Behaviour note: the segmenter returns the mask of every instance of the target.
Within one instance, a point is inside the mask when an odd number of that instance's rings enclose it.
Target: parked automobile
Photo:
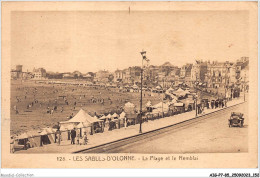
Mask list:
[[[231,127],[236,126],[243,127],[244,122],[243,113],[237,112],[232,112],[230,117],[229,120],[229,127]]]

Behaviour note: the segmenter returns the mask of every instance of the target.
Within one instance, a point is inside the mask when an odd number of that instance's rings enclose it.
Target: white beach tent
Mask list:
[[[166,90],[169,92],[173,92],[174,90],[174,89],[170,87],[170,88]]]
[[[18,135],[17,139],[25,139],[29,137],[26,133],[22,133],[21,135]]]
[[[111,116],[114,118],[118,118],[119,117],[117,113],[115,113]]]
[[[126,113],[124,112],[121,113],[119,118],[122,119],[124,119],[126,117]]]
[[[96,117],[98,116],[91,117],[91,116],[86,113],[89,117],[90,116],[89,118],[89,122],[92,123],[99,122],[103,122]]]
[[[70,130],[71,128],[72,127],[78,124],[78,123],[82,123],[81,122],[85,124],[83,125],[87,125],[93,122],[91,122],[93,118],[94,117],[92,117],[88,114],[82,109],[80,109],[80,111],[71,119],[67,121],[61,122],[59,123],[62,125],[64,125],[64,127]]]
[[[130,108],[134,108],[136,106],[132,103],[128,102],[125,104],[125,107]]]
[[[108,114],[106,117],[106,118],[111,119],[112,118],[111,114]]]
[[[48,133],[44,128],[43,131],[41,131],[40,135],[42,136],[43,135],[47,135]]]
[[[161,86],[157,86],[156,89],[158,90],[162,89]]]
[[[186,94],[186,92],[180,88],[174,92],[172,93],[178,96],[185,96]]]
[[[148,101],[146,105],[146,107],[152,107],[151,101]]]
[[[63,125],[60,126],[60,131],[66,131],[68,129]]]
[[[104,115],[101,117],[97,119],[101,120],[105,120],[106,118],[106,116]]]
[[[81,128],[85,127],[82,122],[78,124],[76,128]]]
[[[160,112],[164,111],[162,112],[167,112],[169,109],[169,105],[167,103],[163,103],[161,102],[157,104],[152,107],[155,108],[159,110]]]
[[[49,143],[54,143],[54,139],[55,139],[53,134],[47,132],[49,131],[47,129],[49,128],[44,128],[42,132],[39,134],[42,136],[46,136],[44,137],[46,141],[47,137],[49,141]]]
[[[138,89],[138,87],[135,83],[132,87],[134,89]]]
[[[184,103],[174,103],[174,106],[180,106],[178,107],[183,106],[184,106]]]
[[[26,134],[30,137],[28,138],[29,140],[32,148],[33,147],[39,147],[40,145],[41,139],[40,134],[39,132],[35,130],[31,130],[30,132],[29,130]]]

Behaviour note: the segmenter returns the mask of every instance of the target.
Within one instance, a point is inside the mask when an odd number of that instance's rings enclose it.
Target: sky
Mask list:
[[[189,63],[194,63],[196,59],[226,61],[234,61],[240,57],[249,55],[248,42],[248,23],[249,17],[247,11],[135,11],[130,12],[124,11],[76,11],[26,12],[18,11],[12,12],[11,21],[11,64],[13,69],[18,64],[23,65],[23,71],[41,67],[53,72],[72,72],[77,70],[83,73],[105,70],[113,71],[117,69],[123,69],[132,66],[141,66],[141,58],[140,52],[143,50],[147,51],[147,57],[152,65],[161,65],[166,62],[179,66]]]

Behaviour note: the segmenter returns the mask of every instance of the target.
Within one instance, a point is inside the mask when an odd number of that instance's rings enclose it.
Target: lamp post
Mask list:
[[[140,126],[139,133],[142,133],[142,90],[143,76],[143,60],[147,60],[146,55],[146,51],[141,51],[143,52],[140,52],[142,56],[142,60],[141,73],[141,91],[140,106]]]
[[[197,97],[195,97],[195,112],[196,112],[195,116],[196,118],[198,113],[197,104]]]
[[[246,74],[245,72],[244,81],[244,103],[245,101],[245,95],[246,83]]]

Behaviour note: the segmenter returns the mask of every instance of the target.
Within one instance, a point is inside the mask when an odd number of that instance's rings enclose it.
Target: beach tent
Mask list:
[[[174,107],[175,106],[179,107],[184,106],[184,103],[174,103]]]
[[[156,89],[158,90],[162,89],[161,86],[157,86]]]
[[[48,134],[49,137],[52,137],[53,142],[55,139],[55,134],[56,130],[48,127],[48,128],[45,129]]]
[[[48,133],[48,131],[46,127],[44,130],[43,128],[43,130],[40,134],[41,136],[41,140],[43,144],[49,144],[54,143],[54,136],[53,135],[55,134],[51,133]]]
[[[152,112],[152,114],[157,114],[161,112],[162,111],[158,109],[154,109]]]
[[[82,109],[80,109],[80,111],[71,119],[67,121],[61,122],[60,123],[62,128],[63,125],[63,129],[66,130],[71,130],[76,127],[79,123],[83,123],[84,127],[85,125],[86,127],[91,125],[91,123],[98,122],[99,122],[101,121],[96,118],[94,118],[88,114]]]
[[[99,122],[103,122],[97,118],[97,116],[92,117],[89,115],[90,116],[88,121],[91,123]],[[87,113],[87,115],[88,115],[88,114]]]
[[[168,112],[169,108],[169,105],[167,103],[163,103],[161,102],[153,106],[153,108],[158,109],[161,113],[163,111],[164,112]]]
[[[66,130],[61,130],[61,141],[66,140],[68,140],[68,131]]]
[[[173,92],[175,90],[171,87],[166,91],[171,92]]]
[[[79,109],[81,110],[71,119],[67,121],[61,122],[60,122],[61,124],[68,123],[75,123],[86,122],[91,116],[86,113],[83,109]]]
[[[122,112],[119,117],[120,119],[124,119],[126,117],[126,113],[124,112]]]
[[[80,128],[84,128],[85,127],[83,123],[82,122],[80,123],[75,127],[79,129]]]
[[[108,114],[106,117],[106,118],[111,119],[112,118],[111,114]]]
[[[68,129],[64,127],[66,126],[62,125],[60,127],[60,131],[64,131]]]
[[[111,116],[114,118],[118,118],[119,117],[117,113],[115,113]]]
[[[40,133],[38,131],[32,130],[33,131],[29,131],[26,133],[29,137],[28,140],[29,140],[32,147],[39,147],[40,146],[41,138]]]
[[[136,107],[135,106],[133,103],[127,102],[125,105],[125,107],[132,108]]]
[[[106,116],[104,115],[101,117],[97,119],[101,120],[105,120],[106,118]]]
[[[26,141],[27,140],[29,136],[28,137],[27,133],[23,133],[19,135],[14,139],[17,140],[18,140],[18,145],[24,145],[25,147]]]
[[[126,116],[129,120],[129,118],[133,118],[133,119],[137,117],[136,110],[136,108],[134,104],[129,102],[125,104],[124,109],[125,114],[126,112]]]
[[[86,129],[88,127],[86,126],[81,122],[82,123],[79,123],[76,127],[78,130],[79,128],[80,138],[82,135],[82,130],[84,131],[86,131],[82,129]],[[77,132],[78,132],[78,131],[77,130]]]
[[[67,126],[67,130],[73,130],[75,128],[74,124],[72,124],[74,125],[70,124]]]
[[[146,107],[152,107],[151,101],[148,101],[146,105]]]
[[[134,112],[136,107],[133,103],[127,102],[124,107],[124,111],[127,113],[128,112]]]
[[[137,115],[136,110],[136,106],[132,103],[129,102],[125,104],[124,109],[125,114],[126,112],[126,116],[128,119],[132,119],[134,121],[136,119]]]
[[[25,139],[29,137],[26,133],[22,133],[21,135],[18,135],[17,139]]]
[[[170,102],[170,104],[178,103],[177,102],[177,100],[176,99],[172,99]]]
[[[172,98],[170,99],[178,100],[178,97],[174,96],[176,95],[173,95],[177,93],[172,94],[166,91],[165,94],[170,96]]]
[[[135,83],[132,87],[134,89],[138,89],[138,87]]]
[[[185,91],[180,88],[179,89],[172,93],[178,96],[185,96],[186,95],[186,91]]]

